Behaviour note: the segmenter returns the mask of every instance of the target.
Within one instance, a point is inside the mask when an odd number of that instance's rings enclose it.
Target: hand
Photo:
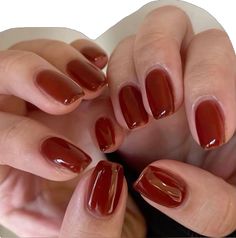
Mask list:
[[[231,43],[226,33],[222,30],[212,29],[195,35],[188,17],[183,11],[175,7],[167,6],[152,11],[147,16],[136,34],[125,39],[117,46],[110,59],[107,73],[113,108],[116,120],[123,129],[117,130],[107,125],[107,136],[97,137],[98,143],[103,144],[102,148],[117,148],[120,142],[115,139],[127,135],[119,150],[129,164],[139,170],[143,169],[149,163],[156,161],[143,171],[135,186],[147,202],[185,226],[203,235],[210,236],[224,236],[236,229],[236,191],[235,162],[234,153],[236,117],[235,70],[235,54]],[[112,110],[106,114],[111,118]]]
[[[107,57],[103,50],[93,43],[86,40],[79,40],[69,45],[61,42],[48,40],[35,40],[17,44],[10,49],[0,53],[0,79],[1,83],[0,92],[0,115],[1,140],[0,147],[1,154],[0,161],[0,215],[2,224],[22,236],[37,236],[58,234],[64,212],[72,191],[73,183],[53,183],[48,180],[64,181],[74,178],[90,164],[91,157],[81,150],[78,135],[74,138],[74,128],[69,128],[68,124],[62,124],[66,121],[75,124],[76,117],[72,119],[71,112],[77,108],[83,98],[93,98],[99,95],[106,84],[106,80],[102,72],[95,65],[101,68],[107,63]],[[81,73],[78,78],[73,74],[74,64],[78,65],[76,69]],[[60,134],[64,130],[67,134]]]
[[[105,161],[100,161],[97,165],[94,170],[87,173],[81,178],[66,211],[59,237],[68,237],[91,238],[103,237],[106,238],[118,238],[122,237],[127,238],[136,237],[141,238],[145,237],[145,228],[143,219],[136,207],[129,197],[127,203],[127,207],[126,209],[127,187],[123,174],[122,166],[118,164]]]

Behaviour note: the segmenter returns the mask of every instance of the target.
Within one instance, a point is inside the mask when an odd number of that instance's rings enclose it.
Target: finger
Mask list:
[[[123,172],[123,168],[118,164],[105,161],[100,161],[93,171],[89,171],[86,175],[81,178],[73,195],[66,212],[59,237],[75,237],[84,238],[101,237],[108,238],[112,237],[117,238],[121,237],[123,223],[125,211],[127,195],[127,186],[124,179]]]
[[[13,49],[28,51],[32,52],[40,56],[46,60],[53,65],[63,73],[72,78],[76,83],[82,87],[85,94],[83,98],[88,99],[93,98],[101,94],[102,90],[107,84],[105,76],[102,71],[92,64],[79,52],[74,48],[67,44],[63,42],[54,40],[41,39],[39,40],[32,40],[18,43],[10,48]]]
[[[9,166],[24,171],[49,179],[60,181],[67,180],[77,176],[77,174],[83,171],[91,162],[91,158],[83,151],[61,136],[37,122],[28,118],[9,114],[8,113],[0,112],[1,123],[0,124],[0,148],[1,154],[0,161],[0,165]]]
[[[143,98],[144,105],[147,112],[155,118],[158,119],[169,115],[176,111],[181,106],[183,99],[183,87],[182,72],[181,53],[187,45],[193,34],[191,25],[189,19],[182,9],[171,6],[165,6],[157,9],[148,14],[136,35],[134,47],[134,62],[137,75]]]
[[[29,114],[30,118],[35,118],[43,124],[56,131],[60,134],[65,136],[71,139],[80,145],[80,149],[81,148],[86,151],[92,157],[99,157],[101,160],[101,152],[106,153],[110,153],[115,151],[119,148],[123,141],[127,133],[117,122],[115,118],[112,106],[110,100],[108,93],[107,95],[103,95],[93,100],[85,101],[81,104],[78,108],[68,115],[58,116],[57,117],[46,114],[39,111],[34,111]]]
[[[139,89],[139,87],[133,61],[133,48],[135,36],[131,36],[120,42],[119,44],[111,56],[108,65],[107,73],[111,98],[115,115],[117,120],[122,127],[128,129],[133,129],[144,126],[149,120],[147,112],[145,110],[142,100],[141,92]]]
[[[58,72],[58,70],[40,57],[32,53],[20,51],[9,50],[0,52],[0,94],[13,95],[23,99],[33,104],[45,112],[52,114],[62,114],[67,113],[75,109],[79,104],[83,95],[81,88],[69,78]]]
[[[97,99],[93,101],[89,104],[87,113],[88,117],[87,123],[87,128],[91,128],[90,132],[92,140],[94,143],[102,152],[109,153],[116,151],[120,146],[125,138],[126,132],[122,127],[120,127],[116,120],[113,112],[112,105],[108,96],[104,96]]]
[[[234,187],[226,182],[222,179],[206,171],[191,165],[176,161],[170,160],[161,160],[153,163],[144,170],[135,184],[136,190],[140,192],[145,200],[151,205],[172,218],[181,224],[198,233],[210,237],[224,237],[236,228],[236,221],[235,217],[236,211],[236,191]]]
[[[94,42],[90,40],[86,39],[80,39],[73,41],[70,45],[72,46],[86,57],[88,60],[99,68],[101,69],[105,67],[108,61],[108,57],[105,51],[98,45]]]
[[[198,34],[194,38],[189,46],[186,58],[185,79],[185,103],[188,120],[193,137],[203,148],[207,149],[219,146],[228,141],[234,132],[236,124],[236,117],[235,113],[232,109],[236,108],[235,85],[235,54],[231,43],[226,33],[220,30],[213,29]]]

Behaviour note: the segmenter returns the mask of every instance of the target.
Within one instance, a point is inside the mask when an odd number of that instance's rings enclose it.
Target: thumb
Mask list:
[[[127,186],[124,178],[122,165],[105,161],[100,161],[97,165],[94,170],[90,171],[81,178],[69,204],[65,215],[59,237],[94,238],[101,237],[106,238],[117,238],[121,237],[126,205],[127,193]]]
[[[222,179],[208,172],[197,167],[173,160],[161,160],[153,163],[146,168],[141,174],[134,186],[137,191],[140,192],[144,199],[151,205],[183,225],[196,232],[206,236],[215,237],[223,237],[233,232],[236,228],[236,188]]]

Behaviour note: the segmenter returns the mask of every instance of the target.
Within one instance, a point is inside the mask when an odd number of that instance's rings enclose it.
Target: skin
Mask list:
[[[187,197],[183,204],[177,208],[167,208],[157,204],[145,198],[147,202],[185,226],[201,234],[208,236],[224,236],[236,229],[235,216],[236,212],[235,169],[233,152],[235,140],[235,91],[233,86],[235,81],[235,54],[231,44],[225,32],[214,29],[195,35],[192,30],[190,22],[185,13],[174,7],[164,7],[155,10],[148,15],[136,35],[123,40],[113,52],[108,65],[109,92],[103,91],[97,92],[89,98],[99,97],[97,99],[63,107],[58,107],[49,101],[47,109],[41,98],[30,102],[38,106],[41,110],[27,110],[25,99],[11,96],[12,92],[7,96],[1,96],[1,110],[12,114],[1,114],[2,122],[1,131],[3,147],[8,153],[0,168],[1,172],[0,197],[2,202],[0,208],[3,224],[22,236],[65,235],[69,230],[74,237],[95,237],[103,232],[104,237],[111,237],[111,230],[115,230],[114,237],[119,237],[121,233],[124,214],[125,201],[127,194],[125,184],[121,196],[120,207],[113,216],[104,220],[95,218],[83,208],[83,200],[86,192],[85,187],[91,171],[86,172],[76,179],[76,175],[43,162],[38,153],[34,149],[29,151],[34,158],[34,163],[19,163],[19,159],[10,154],[7,145],[14,149],[22,139],[22,134],[26,133],[26,141],[33,141],[37,146],[38,140],[50,134],[66,138],[87,152],[93,159],[92,167],[100,159],[105,157],[99,152],[93,128],[95,121],[102,116],[109,116],[114,123],[116,138],[116,143],[108,152],[118,150],[124,157],[129,164],[139,171],[149,164],[166,169],[179,176],[186,182],[189,192]],[[200,147],[194,120],[194,105],[205,95],[217,97],[224,109],[225,137],[227,144],[213,150],[205,150]],[[172,115],[160,120],[153,119],[145,94],[144,85],[144,75],[146,70],[156,64],[165,65],[172,77],[175,100],[175,111]],[[145,108],[150,117],[150,122],[141,128],[130,131],[126,125],[118,103],[118,90],[129,80],[134,80],[140,87]],[[137,219],[131,218],[123,227],[127,235],[132,227],[141,228],[133,230],[142,237],[146,236],[144,223],[137,209],[131,201],[128,205],[136,215]],[[13,56],[20,51],[33,52],[34,58],[42,44],[41,40],[34,42],[24,42],[14,46]],[[64,43],[48,42],[54,50],[48,49],[43,58],[48,62],[56,48],[68,53],[67,57],[75,53],[74,48]],[[150,58],[142,49],[145,44],[154,49],[163,49]],[[98,225],[86,227],[89,222],[100,225],[109,223],[109,229],[98,230]],[[26,132],[33,128],[39,132],[33,138]],[[57,183],[46,180],[44,178],[56,181],[66,181],[74,178],[74,181]],[[133,63],[121,68],[121,62],[130,62],[133,58]],[[77,187],[71,201],[70,197],[76,183]],[[70,203],[63,221],[63,215],[70,199]],[[22,225],[23,218],[30,226]],[[9,57],[11,63],[18,58]],[[110,92],[112,104],[107,100]],[[47,64],[36,58],[37,63]],[[150,32],[153,39],[148,43]],[[21,160],[30,161],[22,155]],[[22,120],[22,116],[33,120]],[[74,221],[68,221],[69,217],[74,217]],[[44,208],[38,206],[42,202]],[[33,231],[27,228],[33,226]],[[73,47],[80,45],[73,43]],[[64,71],[58,66],[58,70]]]

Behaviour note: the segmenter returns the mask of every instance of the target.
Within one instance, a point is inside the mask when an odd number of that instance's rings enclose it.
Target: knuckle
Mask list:
[[[130,56],[132,56],[133,52],[133,48],[135,37],[136,36],[132,35],[128,37],[127,37],[121,41],[120,41],[118,45],[113,52],[110,57],[108,64],[108,68],[107,72],[108,74],[108,78],[111,74],[114,75],[120,75],[120,69],[122,69],[122,73],[123,72],[127,70],[131,67],[132,67],[132,60],[130,60]]]
[[[209,38],[213,38],[214,40],[219,39],[228,40],[229,38],[227,34],[224,30],[216,28],[211,28],[213,29],[209,29],[199,33],[195,36],[196,40],[198,38],[205,38],[207,35]]]
[[[0,72],[3,74],[9,73],[17,67],[18,65],[22,64],[22,61],[25,61],[30,62],[35,60],[36,56],[36,54],[31,52],[26,51],[8,50],[6,51],[2,51],[0,54]]]
[[[172,52],[176,52],[176,49],[179,49],[180,46],[178,40],[173,37],[165,35],[163,32],[157,31],[156,30],[148,33],[139,37],[139,38],[135,45],[134,52],[135,54],[146,55],[150,58],[158,52],[158,55],[168,55]]]
[[[136,36],[135,35],[131,35],[126,37],[120,41],[117,47],[118,48],[123,46],[123,47],[128,45],[132,45],[134,42]]]
[[[228,68],[224,66],[224,65],[214,61],[217,61],[214,59],[202,59],[201,61],[194,63],[191,67],[187,67],[185,71],[185,82],[189,82],[192,86],[192,82],[196,87],[191,89],[193,93],[195,89],[198,93],[200,89],[209,87],[213,87],[218,84],[218,82],[222,80],[223,78],[228,79],[228,84],[230,79],[229,74]]]
[[[47,40],[43,45],[41,54],[43,54],[47,52],[54,52],[56,50],[61,49],[59,50],[63,49],[65,49],[63,48],[70,46],[66,43],[58,40]]]
[[[27,131],[27,127],[29,127],[30,123],[32,123],[31,119],[26,117],[19,117],[15,122],[15,120],[6,127],[1,133],[2,135],[0,144],[9,151],[9,145],[11,145],[14,140],[21,141],[22,141],[25,135],[25,131]]]
[[[186,13],[181,8],[174,6],[169,5],[161,7],[155,9],[148,14],[147,17],[160,17],[160,14],[175,16],[176,19],[176,17],[179,18],[184,19],[184,20],[188,19],[188,17]]]

